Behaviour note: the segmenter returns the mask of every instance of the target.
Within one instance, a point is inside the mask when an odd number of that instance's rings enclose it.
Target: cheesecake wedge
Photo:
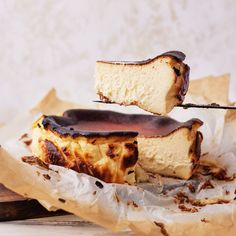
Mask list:
[[[33,154],[45,162],[70,168],[76,171],[86,173],[99,178],[107,182],[126,183],[135,183],[135,169],[137,162],[145,171],[156,174],[161,174],[165,176],[172,176],[184,179],[189,179],[197,166],[200,155],[200,149],[202,137],[198,129],[203,124],[199,119],[193,119],[182,123],[165,116],[144,115],[136,114],[126,114],[103,110],[90,110],[78,109],[66,111],[62,117],[52,116],[43,116],[33,124],[33,137],[32,148]]]
[[[124,61],[96,61],[96,68],[95,76],[96,80],[96,91],[102,101],[115,103],[123,105],[136,105],[149,112],[156,114],[166,114],[172,110],[174,106],[183,102],[186,93],[188,89],[189,81],[189,72],[190,70],[188,65],[183,63],[185,56],[182,52],[176,51],[171,51],[144,61],[136,61],[132,62]]]

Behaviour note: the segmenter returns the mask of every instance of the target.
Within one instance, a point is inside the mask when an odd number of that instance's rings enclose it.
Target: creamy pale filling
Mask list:
[[[176,97],[182,83],[183,78],[176,79],[176,76],[170,58],[163,58],[142,66],[132,65],[113,64],[97,62],[96,69],[96,87],[97,93],[105,97],[114,102],[126,105],[132,104],[137,105],[146,110],[159,114],[164,114],[170,111],[178,101]],[[181,66],[177,63],[177,67]]]
[[[191,151],[192,145],[195,140],[196,132],[190,130],[186,128],[182,128],[172,133],[167,136],[159,138],[152,138],[138,137],[139,158],[138,162],[143,169],[149,172],[153,173],[162,174],[168,176],[174,176],[182,178],[187,179],[191,177],[194,163],[193,162],[193,155],[195,150]]]

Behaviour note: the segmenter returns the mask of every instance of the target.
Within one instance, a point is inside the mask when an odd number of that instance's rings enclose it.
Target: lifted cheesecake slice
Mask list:
[[[143,61],[130,62],[124,61],[117,62],[113,61],[96,61],[96,71],[95,75],[96,79],[96,89],[97,93],[100,97],[100,99],[106,102],[112,102],[123,105],[136,105],[145,110],[155,114],[165,114],[171,111],[175,105],[180,104],[183,102],[185,95],[188,89],[189,81],[189,65],[182,63],[186,56],[181,52],[175,51],[171,51],[158,56],[154,58]]]
[[[160,116],[132,114],[125,114],[116,112],[101,110],[87,110],[80,109],[76,110],[69,110],[64,113],[63,117],[49,116],[44,116],[34,123],[33,128],[33,141],[32,145],[33,153],[45,162],[70,168],[79,172],[83,172],[99,178],[107,182],[126,183],[134,183],[135,179],[134,172],[137,161],[142,168],[148,172],[187,179],[191,177],[197,165],[200,154],[200,148],[202,137],[198,129],[203,124],[199,119],[193,119],[182,123],[168,117]],[[136,137],[138,142],[137,147]]]

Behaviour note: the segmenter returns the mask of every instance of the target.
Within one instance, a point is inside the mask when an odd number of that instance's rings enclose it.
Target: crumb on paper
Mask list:
[[[58,201],[63,202],[61,203],[65,203],[67,201],[65,199],[59,198],[58,197]]]
[[[27,133],[22,134],[24,135],[20,135],[22,136],[18,139],[21,141],[27,146],[30,146],[32,142],[32,137],[31,139]]]
[[[127,206],[132,206],[136,208],[140,207],[133,201],[128,201],[127,204]]]
[[[189,190],[191,193],[195,193],[196,191],[195,187],[194,187],[190,182],[187,186]]]
[[[43,174],[43,176],[46,180],[50,180],[52,178],[47,174]]]
[[[98,188],[102,189],[104,187],[102,183],[100,181],[96,181],[95,184]]]
[[[188,207],[183,204],[179,204],[178,207],[181,211],[189,212],[193,213],[198,212],[198,209],[195,207]]]
[[[206,180],[201,186],[199,190],[199,193],[201,190],[208,189],[213,189],[214,187],[214,186],[210,180]]]
[[[207,223],[211,222],[205,218],[203,218],[202,217],[201,222]]]
[[[154,221],[154,224],[159,227],[160,227],[161,232],[163,235],[164,236],[169,236],[169,235],[166,229],[165,230],[165,225],[162,223]]]

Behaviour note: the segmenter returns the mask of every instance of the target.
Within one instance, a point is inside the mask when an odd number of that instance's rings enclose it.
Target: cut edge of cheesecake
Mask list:
[[[135,61],[131,62],[127,61],[96,61],[96,68],[95,76],[96,80],[96,91],[102,101],[115,103],[126,106],[131,105],[135,105],[146,111],[156,114],[166,114],[172,110],[174,106],[182,103],[187,92],[189,84],[189,73],[190,69],[188,65],[183,63],[185,56],[182,52],[176,51],[170,51],[150,59],[143,61]]]
[[[187,180],[194,174],[199,164],[199,159],[201,155],[201,144],[203,137],[201,133],[198,129],[201,125],[199,123],[195,123],[191,129],[190,129],[184,127],[179,129],[167,136],[162,138],[148,138],[138,137],[139,159],[138,163],[141,168],[148,173],[158,174],[169,177],[175,177]],[[142,179],[142,176],[137,176],[140,172],[136,172],[136,179]]]
[[[65,121],[64,117],[50,116],[43,116],[33,123],[32,130],[32,144],[31,146],[33,155],[37,157],[45,163],[62,166],[73,170],[80,173],[84,173],[98,178],[106,182],[119,183],[124,183],[135,184],[135,166],[138,159],[137,136],[137,132],[109,132],[106,136],[106,133],[91,132],[77,132],[71,129],[67,129],[65,126],[65,122],[70,122],[69,117],[67,121]]]

